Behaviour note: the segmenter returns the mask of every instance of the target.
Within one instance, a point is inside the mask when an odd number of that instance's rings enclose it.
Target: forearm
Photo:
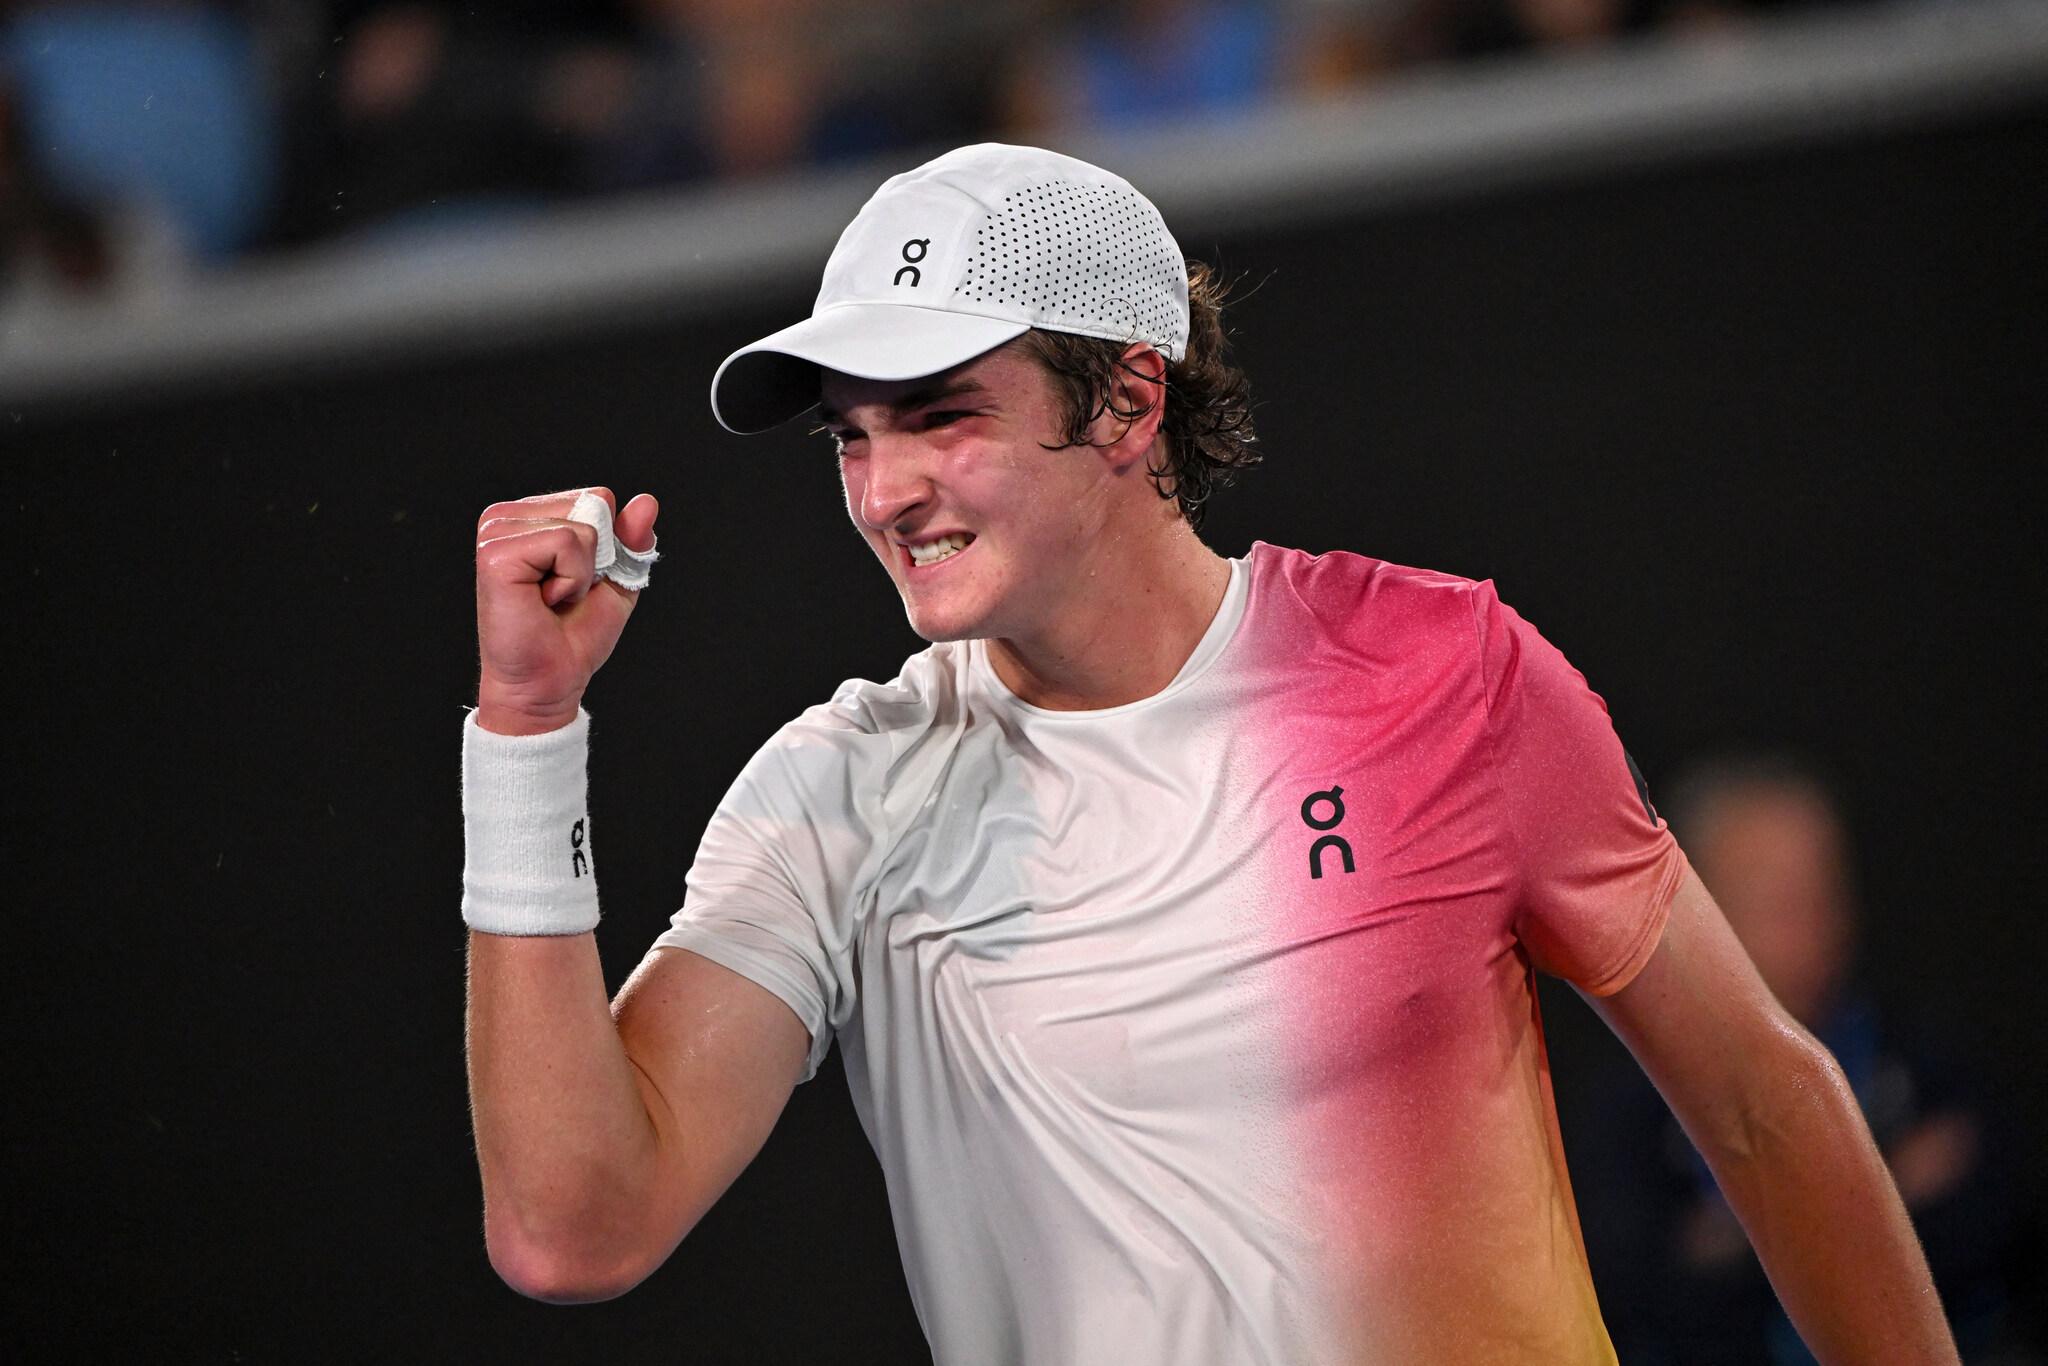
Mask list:
[[[658,1133],[613,1020],[593,934],[517,938],[471,932],[466,1030],[471,1107],[484,1194],[486,1237],[494,1267],[522,1292],[548,1299],[601,1298],[624,1291],[652,1264],[643,1224],[655,1175]]]
[[[1700,1145],[1727,1199],[1743,1224],[1785,1309],[1816,1356],[1824,1363],[1954,1363],[1958,1356],[1926,1262],[1901,1200],[1844,1077],[1823,1048],[1802,1040],[1759,1069],[1759,1092],[1746,1114]]]
[[[655,1197],[665,1155],[681,1146],[660,1127],[613,1016],[591,928],[599,916],[587,800],[588,721],[580,701],[621,635],[653,555],[656,502],[643,494],[615,513],[611,491],[596,487],[493,503],[476,523],[478,709],[463,723],[462,794],[465,847],[462,914],[470,929],[466,1035],[468,1074],[491,1263],[507,1281],[530,1296],[585,1300],[620,1293],[647,1273],[672,1247],[659,1230],[667,1207]]]

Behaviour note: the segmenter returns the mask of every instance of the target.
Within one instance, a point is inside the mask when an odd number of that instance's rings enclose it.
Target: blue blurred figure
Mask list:
[[[1833,1052],[1850,1081],[1913,1218],[1966,1360],[2033,1361],[2008,1313],[2019,1231],[2005,1142],[1967,1074],[1936,1048],[1908,1016],[1880,1006],[1855,973],[1859,910],[1848,835],[1832,794],[1811,769],[1783,757],[1749,756],[1703,764],[1674,784],[1662,809],[1765,980],[1787,1009]],[[1617,1067],[1591,1088],[1586,1133],[1572,1151],[1588,1252],[1620,1360],[1652,1366],[1752,1362],[1804,1366],[1813,1361],[1777,1301],[1744,1235],[1704,1165],[1635,1067]]]
[[[141,202],[170,223],[185,250],[202,261],[224,260],[257,238],[267,225],[277,178],[277,118],[268,94],[270,83],[252,32],[229,11],[204,5],[79,4],[18,7],[0,35],[0,62],[10,72],[22,119],[36,131],[36,164],[53,190],[76,202],[110,207]]]
[[[1163,122],[1167,119],[1250,108],[1289,84],[1291,67],[1285,27],[1271,5],[1260,0],[1121,0],[1113,4],[1079,7],[1047,42],[1032,46],[1012,70],[1006,122],[1013,136],[1023,137],[1051,129]]]

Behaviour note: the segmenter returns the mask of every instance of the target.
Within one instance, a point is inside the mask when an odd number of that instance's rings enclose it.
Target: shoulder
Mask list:
[[[967,647],[963,642],[934,645],[910,657],[896,676],[885,683],[856,678],[841,683],[828,701],[811,706],[780,728],[754,755],[735,785],[735,792],[751,789],[779,795],[784,801],[841,803],[883,790],[909,757],[925,748],[930,737],[951,732],[963,709],[961,701],[967,675]]]
[[[1479,581],[1449,573],[1401,565],[1346,551],[1310,553],[1259,542],[1251,552],[1255,602],[1269,615],[1303,618],[1316,624],[1321,633],[1376,641],[1380,647],[1397,643],[1413,648],[1430,646],[1475,648],[1481,646],[1502,608],[1492,580]]]
[[[854,677],[841,683],[828,701],[807,709],[783,730],[787,733],[836,738],[838,742],[857,744],[865,739],[900,744],[922,733],[959,711],[969,669],[967,642],[948,642],[933,645],[909,657],[897,675],[884,683]]]

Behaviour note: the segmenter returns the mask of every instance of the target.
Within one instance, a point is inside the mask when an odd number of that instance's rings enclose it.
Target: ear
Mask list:
[[[1162,353],[1146,343],[1134,343],[1123,352],[1110,387],[1110,406],[1096,420],[1090,437],[1119,470],[1139,461],[1148,462],[1164,419],[1166,360]],[[1115,414],[1135,411],[1140,415],[1128,421]]]

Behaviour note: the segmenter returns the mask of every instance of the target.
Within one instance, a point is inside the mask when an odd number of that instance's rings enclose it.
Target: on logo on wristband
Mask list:
[[[587,792],[588,714],[580,709],[571,725],[535,736],[513,736],[484,731],[474,710],[465,718],[462,769],[464,849],[462,915],[469,928],[490,934],[522,936],[574,935],[592,930],[600,919]]]

